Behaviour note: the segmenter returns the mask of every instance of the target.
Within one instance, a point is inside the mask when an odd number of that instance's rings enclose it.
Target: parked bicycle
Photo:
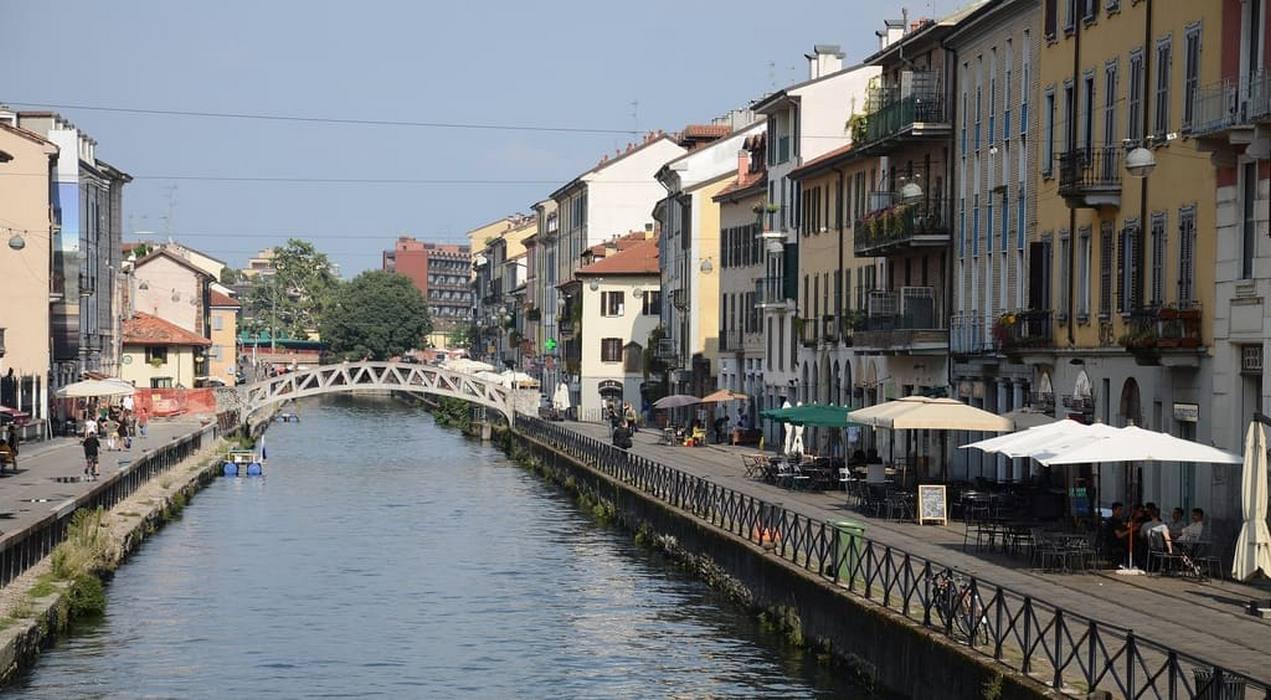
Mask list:
[[[967,581],[960,582],[952,570],[947,570],[929,575],[931,583],[932,607],[938,617],[941,624],[950,629],[955,637],[964,640],[971,645],[987,644],[989,640],[988,623],[985,604],[978,592]]]

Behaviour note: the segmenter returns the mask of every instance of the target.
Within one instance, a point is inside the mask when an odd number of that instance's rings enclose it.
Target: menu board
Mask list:
[[[918,485],[918,524],[924,524],[931,522],[946,524],[948,520],[946,488],[943,484]]]

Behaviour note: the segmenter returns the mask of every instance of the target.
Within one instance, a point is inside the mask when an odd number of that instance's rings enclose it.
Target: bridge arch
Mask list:
[[[239,391],[245,418],[261,408],[283,401],[326,394],[370,390],[401,391],[462,399],[497,411],[510,421],[516,410],[531,410],[525,396],[517,396],[527,390],[517,390],[468,374],[429,365],[392,362],[347,362],[338,364],[323,365],[283,374],[240,386]]]

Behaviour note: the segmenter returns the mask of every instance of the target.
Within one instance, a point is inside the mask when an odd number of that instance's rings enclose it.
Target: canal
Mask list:
[[[196,497],[182,515],[141,547],[110,583],[108,612],[100,621],[78,625],[73,635],[48,651],[8,694],[24,698],[346,696],[604,697],[703,696],[860,697],[862,693],[816,662],[815,654],[794,649],[694,578],[637,546],[629,532],[598,523],[561,490],[511,463],[498,450],[436,426],[425,412],[383,398],[333,398],[301,404],[302,423],[273,425],[267,436],[268,465],[265,479],[219,479]]]

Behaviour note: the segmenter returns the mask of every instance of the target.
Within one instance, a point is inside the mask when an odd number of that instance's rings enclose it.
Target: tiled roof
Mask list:
[[[790,172],[791,176],[796,177],[816,169],[820,166],[852,151],[854,145],[848,144],[830,151],[804,163]]]
[[[642,275],[659,274],[658,244],[656,238],[647,238],[616,252],[579,270],[577,275]]]
[[[685,126],[682,135],[688,138],[722,138],[732,133],[732,126],[725,124],[690,124]]]
[[[741,191],[754,190],[759,193],[763,192],[766,185],[766,172],[751,174],[746,179],[738,178],[731,183],[711,198],[716,201],[721,201],[729,197],[728,196]]]
[[[139,312],[132,317],[123,321],[122,343],[138,345],[176,345],[207,346],[211,345],[210,340],[184,329],[156,316]]]
[[[235,299],[214,289],[210,291],[210,306],[215,307],[233,307],[237,308],[242,305]]]

